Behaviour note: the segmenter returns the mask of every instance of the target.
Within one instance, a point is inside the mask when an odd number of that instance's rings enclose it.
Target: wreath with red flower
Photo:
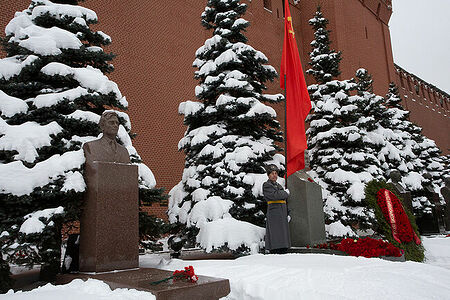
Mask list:
[[[313,248],[323,249],[338,250],[346,253],[352,256],[361,256],[369,258],[373,257],[390,256],[395,257],[399,257],[403,255],[404,251],[395,246],[391,243],[384,241],[380,239],[374,239],[369,237],[357,239],[349,238],[342,239],[339,243],[333,243],[333,242],[314,245]]]
[[[418,246],[421,242],[420,240],[414,231],[402,205],[399,199],[390,191],[386,189],[380,189],[377,193],[377,204],[381,209],[386,220],[391,227],[393,237],[398,243],[414,241]]]
[[[406,260],[411,260],[421,262],[424,258],[424,248],[420,242],[420,238],[414,216],[402,203],[402,199],[392,191],[394,187],[384,181],[373,180],[366,185],[365,192],[365,204],[375,212],[375,221],[372,228],[376,235],[389,242],[398,248],[404,250]],[[389,195],[389,203],[386,200],[386,195]],[[391,218],[396,221],[391,223]]]

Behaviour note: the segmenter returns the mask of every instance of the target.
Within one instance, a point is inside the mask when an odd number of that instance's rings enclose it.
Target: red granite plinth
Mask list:
[[[230,288],[228,279],[217,278],[204,276],[198,276],[199,280],[195,283],[188,282],[179,280],[175,281],[171,280],[157,285],[150,285],[151,282],[157,281],[171,276],[173,272],[152,268],[142,268],[135,270],[114,272],[99,274],[85,274],[81,273],[75,274],[60,274],[57,279],[57,284],[65,284],[70,282],[75,279],[81,279],[86,280],[89,278],[101,280],[108,284],[111,289],[122,288],[127,288],[150,292],[155,295],[157,300],[193,299],[200,300],[212,300],[222,298],[229,294]]]
[[[138,268],[138,244],[139,240],[138,217],[138,167],[134,165],[108,162],[92,162],[92,168],[86,168],[85,175],[87,186],[84,209],[80,222],[80,272],[100,272]]]

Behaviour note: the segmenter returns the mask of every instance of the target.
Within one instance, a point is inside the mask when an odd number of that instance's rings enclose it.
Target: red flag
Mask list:
[[[287,163],[287,176],[288,176],[305,167],[304,158],[304,152],[307,148],[306,137],[304,122],[311,108],[311,104],[302,68],[292,23],[292,18],[290,13],[288,0],[285,0],[285,29],[284,40],[280,73],[280,85],[283,90],[285,88],[284,75],[286,75],[286,118],[285,122],[287,155],[286,159]]]

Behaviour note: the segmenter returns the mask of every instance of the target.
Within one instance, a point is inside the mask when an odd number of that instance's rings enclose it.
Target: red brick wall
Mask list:
[[[396,74],[400,94],[403,100],[402,105],[411,112],[410,119],[423,128],[423,134],[433,139],[445,154],[450,153],[450,103],[450,96],[444,93],[402,69],[397,69]]]
[[[168,220],[167,211],[168,207],[167,205],[153,204],[149,206],[142,206],[141,209],[142,211],[146,212],[150,215],[152,215],[165,220],[167,221]]]
[[[394,67],[388,26],[386,25],[390,17],[391,11],[383,1],[377,0],[349,0],[343,1],[335,0],[333,1],[321,1],[322,10],[325,17],[329,19],[328,29],[332,31],[330,37],[332,41],[332,48],[337,50],[342,51],[342,59],[340,67],[342,73],[339,79],[346,79],[354,77],[356,70],[363,67],[371,73],[374,79],[374,91],[382,95],[386,93],[389,82],[394,80]],[[308,21],[313,15],[316,10],[317,2],[313,1],[300,1],[300,9],[303,16],[301,19],[301,27],[303,39],[301,47],[307,52],[311,51],[310,43],[313,38],[313,31]],[[302,59],[307,62],[309,61],[309,56],[303,55]],[[308,83],[313,83],[314,81],[312,77],[308,75]],[[376,15],[377,7],[380,3],[380,15]]]
[[[182,117],[178,115],[178,103],[187,100],[195,100],[194,89],[197,83],[193,78],[194,69],[191,65],[195,57],[195,51],[212,35],[200,26],[200,17],[207,0],[191,0],[172,2],[161,0],[144,1],[140,0],[119,1],[99,0],[86,0],[82,5],[96,11],[100,23],[93,28],[103,31],[112,37],[113,44],[106,50],[114,52],[117,56],[113,63],[116,69],[110,76],[118,85],[130,104],[129,112],[132,122],[132,131],[138,133],[134,145],[145,162],[154,172],[158,185],[166,188],[166,193],[180,180],[184,164],[184,155],[177,150],[178,142],[186,130]],[[388,23],[391,12],[388,0],[321,0],[324,15],[330,20],[332,47],[343,52],[343,59],[341,65],[342,79],[353,77],[357,68],[364,67],[373,75],[375,92],[385,95],[390,81],[397,81],[392,55]],[[263,0],[242,0],[250,6],[244,18],[251,22],[247,35],[250,45],[266,54],[270,64],[279,69],[283,36],[282,0],[272,0],[271,11],[263,8]],[[407,102],[408,107],[411,111],[411,118],[424,127],[424,133],[436,141],[441,148],[449,154],[450,143],[448,136],[448,112],[446,118],[440,116],[436,111]],[[308,23],[316,10],[317,1],[301,1],[297,6],[291,5],[294,27],[304,70],[308,68],[310,45],[314,33]],[[28,0],[7,0],[0,7],[0,28],[4,28],[16,11],[25,9],[29,4]],[[279,93],[278,81],[268,84],[270,93]],[[283,127],[283,104],[275,107]],[[151,207],[159,214],[166,209]],[[307,76],[308,84],[312,83],[312,78]],[[378,3],[381,8],[377,16]]]

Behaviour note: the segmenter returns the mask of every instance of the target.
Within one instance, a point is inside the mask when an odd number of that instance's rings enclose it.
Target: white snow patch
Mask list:
[[[233,205],[233,201],[224,199],[218,196],[211,196],[205,200],[195,203],[189,215],[187,222],[187,227],[194,225],[197,227],[201,228],[206,222],[215,220],[229,216],[228,212],[232,205]]]
[[[328,225],[325,225],[326,231],[329,236],[336,236],[340,237],[347,236],[355,236],[355,234],[352,229],[348,226],[344,226],[340,221],[337,221]]]
[[[26,56],[26,59],[23,59],[23,56],[16,55],[16,56],[0,59],[0,79],[8,80],[14,76],[19,75],[23,68],[29,65],[30,65],[38,59],[40,59],[38,57],[34,55],[30,55]]]
[[[8,299],[14,300],[19,299],[57,300],[61,299],[70,300],[75,300],[79,299],[88,300],[99,300],[103,299],[114,300],[157,300],[153,293],[124,288],[119,288],[112,290],[107,284],[102,281],[93,279],[88,279],[86,282],[80,279],[76,279],[65,285],[53,285],[49,283],[43,286],[27,292],[10,290],[5,296]]]
[[[45,224],[40,220],[42,218],[46,220],[50,219],[51,217],[55,215],[64,213],[64,209],[61,205],[60,207],[46,209],[34,212],[29,214],[24,217],[25,221],[21,226],[19,231],[25,234],[40,233],[45,228]]]
[[[28,110],[28,106],[26,102],[21,99],[14,97],[8,95],[1,90],[0,91],[0,109],[1,115],[2,115],[8,118],[14,116],[15,114],[22,113],[26,113]]]
[[[58,123],[54,121],[46,125],[40,125],[35,122],[28,122],[18,125],[9,125],[2,119],[0,119],[0,134],[3,135],[0,139],[0,150],[17,151],[18,153],[13,157],[18,160],[23,160],[27,162],[34,162],[38,155],[37,150],[42,147],[51,145],[51,139],[50,135],[55,135],[61,132],[63,129]]]
[[[57,154],[44,161],[38,163],[32,168],[26,168],[20,160],[5,164],[0,164],[0,174],[3,174],[0,178],[0,190],[2,189],[17,196],[20,196],[28,194],[32,192],[34,188],[43,186],[53,181],[58,175],[62,175],[67,172],[73,169],[80,168],[85,161],[83,150],[67,152],[61,155]]]
[[[210,252],[214,249],[220,248],[226,244],[229,249],[235,250],[243,245],[249,248],[252,253],[257,253],[263,242],[265,232],[265,228],[259,227],[250,223],[237,220],[233,218],[225,218],[223,219],[219,219],[212,222],[207,222],[201,227],[196,240],[198,244],[208,252]]]
[[[86,189],[86,185],[82,175],[80,172],[76,171],[74,172],[70,171],[66,173],[66,177],[62,188],[61,191],[64,192],[71,190],[73,190],[76,192],[82,192]]]
[[[93,90],[99,93],[104,94],[114,93],[117,100],[124,100],[118,86],[115,82],[111,81],[98,69],[89,66],[82,68],[73,68],[61,63],[53,62],[48,64],[41,69],[41,72],[47,75],[52,76],[58,75],[65,76],[72,75],[75,80],[78,81],[81,86],[87,89]]]
[[[61,92],[55,93],[40,94],[33,100],[34,104],[37,108],[48,107],[55,105],[60,102],[64,100],[73,101],[78,98],[82,96],[87,95],[88,93],[87,89],[81,87],[77,87],[77,88],[72,89]]]

